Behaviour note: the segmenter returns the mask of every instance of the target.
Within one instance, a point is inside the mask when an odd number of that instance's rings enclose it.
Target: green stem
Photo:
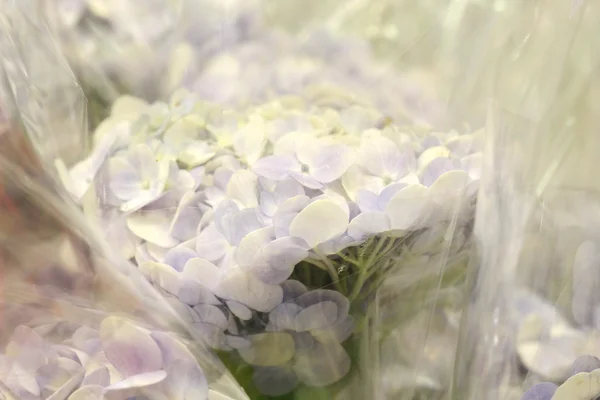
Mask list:
[[[361,265],[359,261],[343,254],[344,253],[340,252],[336,254],[345,261],[354,265],[358,267],[362,266]]]
[[[343,288],[340,282],[339,276],[335,267],[328,258],[320,254],[316,254],[321,258],[320,260],[310,259],[306,259],[306,261],[328,272],[332,280],[335,287],[340,293],[344,293]]]

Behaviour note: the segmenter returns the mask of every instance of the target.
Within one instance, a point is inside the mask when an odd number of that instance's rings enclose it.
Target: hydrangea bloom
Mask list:
[[[90,182],[89,174],[97,172],[92,184],[106,199],[104,207],[125,219],[125,229],[136,238],[135,260],[144,275],[162,291],[174,308],[216,349],[238,352],[243,360],[254,367],[254,384],[266,394],[284,394],[299,385],[327,386],[343,378],[350,369],[350,358],[342,345],[351,335],[358,315],[350,315],[350,303],[368,304],[369,297],[405,253],[405,261],[414,263],[417,256],[427,258],[443,245],[448,223],[471,209],[473,188],[478,178],[474,140],[470,135],[431,133],[436,145],[427,147],[414,133],[402,132],[388,121],[381,125],[378,111],[363,106],[366,116],[361,123],[349,124],[344,112],[356,106],[337,109],[326,106],[307,105],[301,98],[275,100],[237,112],[196,100],[194,96],[183,91],[175,94],[169,103],[152,105],[130,98],[116,101],[112,116],[97,129],[97,148],[89,157],[105,159],[103,166],[91,168],[87,159],[73,170],[88,170],[86,175],[64,174],[69,187],[81,188]],[[458,218],[457,238],[469,219]],[[464,240],[452,240],[451,251],[459,251]],[[100,146],[103,137],[115,137],[107,145]]]
[[[70,400],[97,399],[123,399],[152,394],[152,398],[184,399],[208,399],[208,383],[193,354],[171,333],[147,330],[119,317],[108,317],[103,320],[98,329],[66,323],[41,324],[32,328],[23,325],[16,328],[0,359],[0,383],[19,399],[66,399]],[[52,338],[51,342],[43,337]]]
[[[573,363],[570,376],[563,384],[559,386],[553,383],[547,382],[537,384],[532,387],[523,395],[522,400],[568,400],[572,399],[591,400],[596,400],[600,394],[600,361],[597,357],[588,355],[577,358]]]

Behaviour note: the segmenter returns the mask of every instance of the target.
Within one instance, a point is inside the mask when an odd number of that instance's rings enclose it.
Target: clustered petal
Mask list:
[[[195,100],[193,96],[179,91],[169,103],[148,104],[128,97],[115,103],[112,116],[98,130],[106,137],[117,137],[108,148],[99,141],[89,160],[104,160],[96,169],[96,180],[86,177],[73,186],[95,185],[106,197],[108,206],[124,219],[124,228],[136,238],[135,260],[143,274],[163,293],[169,302],[212,348],[238,352],[246,362],[256,367],[254,383],[266,393],[284,393],[299,385],[326,386],[342,378],[350,369],[350,359],[341,345],[353,332],[354,317],[349,315],[349,299],[337,291],[309,288],[291,278],[300,262],[315,263],[380,236],[400,237],[418,229],[426,233],[414,243],[414,252],[436,238],[440,222],[449,221],[470,207],[469,186],[478,182],[463,159],[475,153],[469,135],[431,133],[431,145],[427,148],[414,132],[403,133],[389,123],[378,127],[379,112],[365,106],[348,105],[337,110],[328,106],[306,106],[302,100],[292,107],[270,102],[239,113]],[[115,357],[127,352],[116,347]],[[145,355],[159,354],[155,347]]]
[[[83,325],[79,327],[67,324],[56,330],[62,333],[57,341],[50,342],[42,338],[43,332],[56,328],[55,324],[30,327],[23,325],[16,328],[4,354],[0,354],[0,382],[20,399],[37,400],[46,399],[85,400],[122,399],[151,395],[176,400],[208,399],[207,381],[193,354],[171,333],[147,330],[122,317],[106,317],[96,330]]]

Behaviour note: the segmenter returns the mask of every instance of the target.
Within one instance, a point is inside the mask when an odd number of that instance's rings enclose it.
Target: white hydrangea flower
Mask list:
[[[255,367],[254,383],[266,394],[285,394],[299,384],[324,387],[341,379],[350,369],[350,359],[341,345],[353,332],[355,316],[348,315],[350,300],[367,304],[368,286],[374,283],[369,271],[383,262],[390,269],[394,252],[407,247],[414,259],[431,254],[423,248],[445,244],[444,230],[453,216],[470,215],[471,197],[479,176],[477,171],[478,153],[466,134],[431,134],[437,140],[421,140],[416,133],[404,133],[366,104],[357,105],[344,91],[310,89],[305,97],[316,101],[307,104],[302,97],[289,97],[246,108],[244,112],[215,108],[178,92],[170,103],[153,106],[131,99],[117,103],[113,112],[130,122],[105,124],[100,133],[108,139],[113,131],[124,130],[106,150],[99,146],[93,163],[100,163],[94,184],[109,193],[107,204],[126,220],[126,228],[138,239],[135,260],[147,279],[160,289],[169,302],[212,348],[238,351],[244,360]],[[311,286],[311,290],[296,280],[299,267],[312,266],[328,276],[336,290],[325,290]],[[403,239],[418,231],[425,232],[403,248]],[[460,237],[448,249],[461,252]],[[340,281],[342,276],[353,286],[345,290]]]
[[[152,393],[176,400],[208,399],[208,384],[203,372],[192,353],[170,333],[146,330],[120,317],[109,317],[104,319],[97,330],[85,326],[79,327],[64,326],[61,331],[71,332],[57,343],[47,341],[42,337],[52,326],[39,326],[32,329],[26,326],[20,326],[16,328],[4,354],[0,356],[0,381],[20,398],[35,400],[57,398],[73,400],[115,398],[127,398]]]

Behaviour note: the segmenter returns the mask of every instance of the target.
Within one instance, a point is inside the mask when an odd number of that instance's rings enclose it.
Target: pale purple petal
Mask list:
[[[325,344],[329,342],[342,343],[350,337],[354,331],[355,327],[355,320],[352,316],[348,316],[347,318],[330,327],[326,329],[320,330],[312,330],[311,335],[320,342]]]
[[[190,279],[202,285],[214,293],[222,279],[221,272],[218,267],[206,260],[199,258],[194,258],[187,262],[184,268],[183,275],[183,279]]]
[[[93,385],[98,385],[104,387],[110,385],[110,375],[109,371],[107,367],[101,367],[87,373],[83,381],[82,386]]]
[[[196,240],[196,246],[195,250],[199,257],[203,258],[209,261],[216,261],[223,257],[227,252],[230,246],[230,245],[226,238],[220,233],[215,224],[212,224],[202,231]]]
[[[188,192],[181,201],[170,224],[169,231],[170,235],[180,241],[184,241],[192,238],[196,233],[198,226],[203,214],[202,211],[198,205],[198,200],[204,194],[195,194],[191,192]]]
[[[187,400],[208,399],[208,383],[201,369],[196,363],[182,360],[175,360],[166,367],[167,379],[163,383],[170,398],[180,400]]]
[[[328,301],[334,302],[337,306],[338,312],[338,318],[334,323],[338,323],[346,318],[350,309],[350,301],[342,294],[333,290],[321,289],[317,289],[304,294],[296,299],[294,302],[304,308],[320,303]]]
[[[379,210],[378,198],[377,194],[367,190],[359,190],[356,195],[356,201],[358,206],[362,212],[377,211]]]
[[[287,280],[281,284],[283,291],[284,295],[283,302],[291,301],[306,293],[308,290],[305,285],[300,282],[296,280]]]
[[[127,217],[127,227],[137,236],[151,243],[164,248],[173,247],[180,242],[169,234],[169,227],[172,217],[172,213],[168,210],[158,210],[156,211],[140,211]]]
[[[349,372],[351,364],[350,358],[342,346],[329,343],[326,345],[318,345],[314,348],[310,350],[304,350],[298,353],[295,358],[293,367],[297,377],[304,384],[315,387],[323,387],[328,386],[340,380]]]
[[[238,266],[234,266],[224,273],[222,280],[214,294],[224,299],[237,301],[252,309],[263,312],[268,312],[281,303],[283,292],[280,286],[276,285],[269,285],[262,282],[250,274],[246,273]]]
[[[35,373],[36,379],[43,393],[53,393],[47,399],[64,399],[80,385],[83,380],[85,373],[84,368],[78,363],[69,359],[60,357],[48,364],[38,369]]]
[[[104,393],[104,387],[99,385],[86,385],[88,386],[83,386],[71,394],[68,398],[68,400],[105,400]]]
[[[300,196],[305,194],[304,188],[300,183],[293,179],[287,179],[277,183],[274,189],[273,194],[276,204],[281,204],[285,201],[296,196]]]
[[[445,157],[441,157],[433,160],[425,167],[421,173],[420,179],[423,184],[428,187],[432,185],[440,176],[449,171],[460,169],[460,162],[455,160],[450,159]]]
[[[195,357],[186,346],[171,333],[156,331],[151,333],[152,339],[156,342],[160,349],[163,357],[163,367],[165,368],[178,360],[193,364],[196,360]]]
[[[136,375],[130,376],[123,380],[109,386],[105,390],[110,398],[110,392],[121,392],[128,393],[124,396],[130,397],[129,394],[135,393],[135,389],[148,387],[149,386],[155,385],[165,380],[167,376],[166,371],[160,370],[153,371],[145,372]]]
[[[214,295],[211,291],[197,282],[189,279],[182,279],[179,290],[177,294],[178,299],[187,304],[193,306],[200,304],[205,304],[220,305],[221,303]]]
[[[231,312],[236,316],[242,320],[250,320],[252,317],[252,311],[248,308],[242,304],[234,301],[227,301],[226,304]]]
[[[231,177],[228,183],[226,193],[230,198],[239,202],[246,208],[258,207],[258,179],[257,175],[250,171],[242,169],[235,172]]]
[[[421,185],[411,185],[399,191],[391,200],[386,207],[385,212],[390,218],[392,229],[407,230],[417,228],[427,220],[431,213],[431,203],[429,199],[428,189]]]
[[[226,344],[225,334],[221,328],[217,326],[212,324],[200,323],[193,323],[192,325],[198,333],[199,335],[206,343],[209,346],[216,349],[229,350]]]
[[[318,181],[324,183],[330,183],[340,178],[352,164],[352,151],[347,145],[331,145],[322,149],[314,159],[308,164],[310,168],[310,175]]]
[[[119,372],[126,377],[132,377],[136,375],[159,370],[162,365],[162,358],[160,349],[147,332],[137,327],[124,319],[116,317],[108,317],[102,323],[100,329],[100,336],[103,348],[107,357]]]
[[[295,318],[295,330],[301,332],[322,329],[334,325],[338,319],[338,309],[337,304],[331,301],[325,301],[309,306],[298,313]]]
[[[312,248],[345,232],[349,222],[349,212],[343,209],[335,202],[331,200],[322,199],[313,202],[301,211],[292,221],[289,228],[290,236],[294,236],[302,239]]]
[[[238,245],[244,237],[253,232],[262,228],[263,227],[256,209],[245,209],[235,214],[230,220],[231,225],[228,228],[230,236],[228,238],[232,245]]]
[[[295,347],[293,337],[286,333],[278,332],[270,332],[247,336],[252,343],[251,347],[237,350],[241,357],[249,364],[257,366],[277,366],[285,364],[292,359],[295,353]]]
[[[366,132],[362,137],[359,154],[361,164],[373,175],[381,177],[389,177],[398,175],[401,171],[403,167],[401,160],[402,158],[400,151],[393,141],[381,135],[379,131]]]
[[[366,212],[359,215],[351,221],[348,227],[348,235],[357,240],[363,240],[373,235],[385,232],[391,230],[391,225],[389,217],[384,212],[378,211]]]
[[[312,176],[307,173],[292,171],[288,174],[292,177],[305,187],[311,189],[320,189],[325,186],[319,181]]]
[[[403,189],[408,186],[408,184],[402,183],[395,183],[385,187],[380,193],[377,199],[377,209],[381,210],[381,211],[385,210],[389,202],[397,193]]]
[[[287,269],[287,266],[295,265],[307,257],[309,246],[302,239],[294,237],[286,237],[282,238],[276,239],[265,245],[262,251],[264,257],[274,268],[281,269]]]
[[[266,262],[266,260],[258,259],[260,249],[274,239],[274,229],[271,227],[258,229],[244,236],[236,250],[236,262],[242,267],[250,270],[252,266],[259,262]]]
[[[292,302],[281,304],[269,313],[269,323],[275,327],[282,330],[293,330],[296,328],[295,321],[296,316],[302,311],[303,308]]]
[[[164,263],[169,265],[175,270],[181,272],[183,271],[184,267],[188,260],[198,257],[198,253],[188,248],[180,246],[173,248],[166,253],[164,259]]]
[[[200,317],[201,322],[215,325],[224,330],[227,329],[228,323],[228,319],[226,314],[219,308],[213,305],[205,304],[200,304],[193,307],[194,311],[196,311]]]
[[[112,193],[121,200],[127,201],[137,197],[142,193],[144,189],[140,174],[123,157],[113,157],[108,163],[110,179],[109,182],[109,186]]]

